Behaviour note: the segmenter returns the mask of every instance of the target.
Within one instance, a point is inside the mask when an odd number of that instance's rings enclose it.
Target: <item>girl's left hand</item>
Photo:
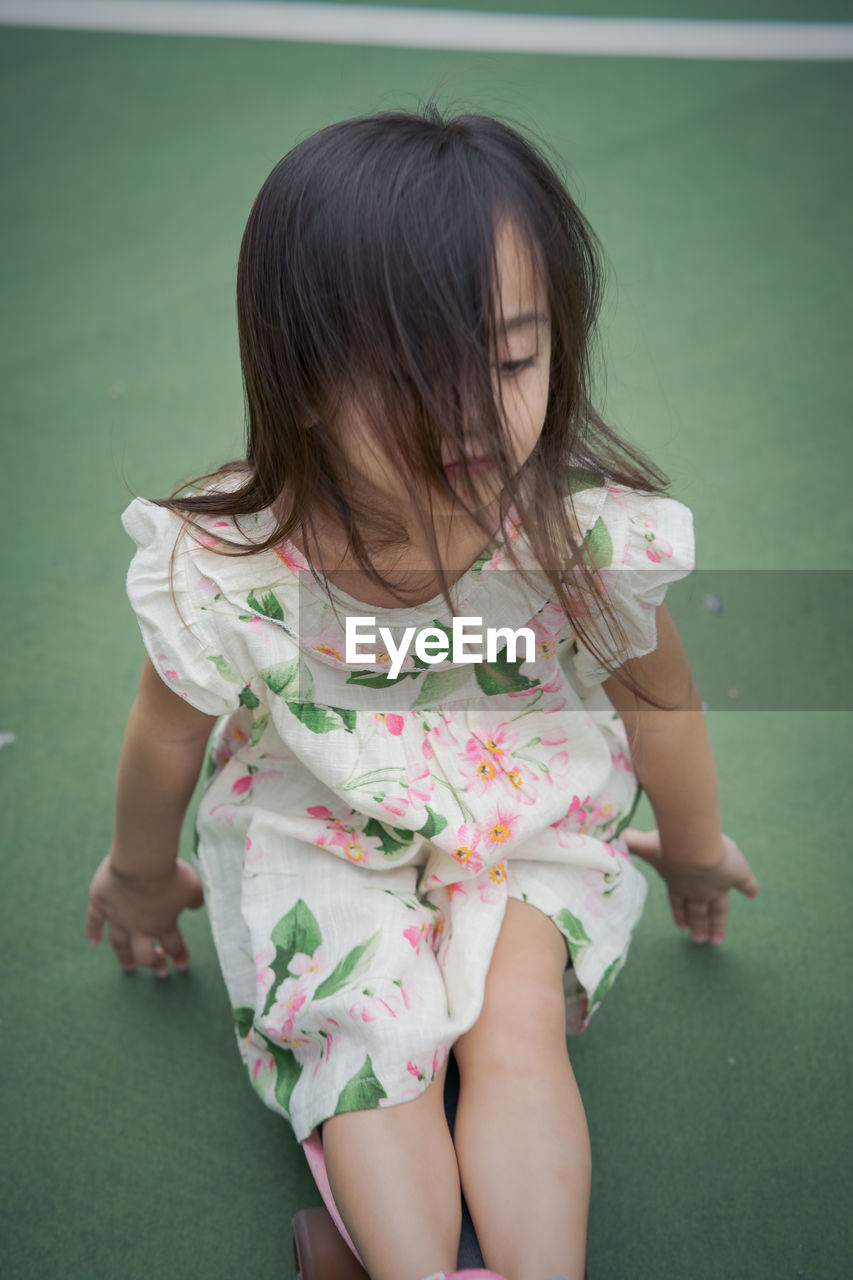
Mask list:
[[[680,929],[690,930],[693,941],[721,945],[725,936],[729,911],[729,890],[735,889],[751,899],[758,895],[759,886],[745,857],[730,837],[722,835],[719,861],[709,866],[698,866],[665,857],[658,831],[642,832],[628,827],[623,833],[629,852],[649,862],[667,883],[670,903],[675,924]]]

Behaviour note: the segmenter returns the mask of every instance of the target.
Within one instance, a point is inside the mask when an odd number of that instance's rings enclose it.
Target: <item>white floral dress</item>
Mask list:
[[[255,538],[268,527],[268,513],[242,521],[242,536],[226,518],[207,521],[208,537],[185,536],[175,515],[139,498],[124,512],[123,525],[139,547],[128,574],[128,590],[151,659],[168,685],[203,712],[217,716],[198,821],[198,857],[211,924],[249,1077],[263,1102],[289,1119],[300,1142],[336,1112],[399,1103],[425,1090],[457,1037],[474,1024],[508,895],[532,903],[551,918],[568,943],[572,963],[566,975],[568,1026],[581,1031],[619,973],[644,902],[646,884],[619,841],[638,794],[622,725],[600,686],[607,673],[572,633],[544,578],[529,580],[512,567],[505,544],[518,530],[508,521],[501,544],[480,558],[452,591],[457,614],[534,630],[535,662],[499,650],[493,662],[426,664],[411,653],[395,680],[388,681],[389,655],[348,665],[343,641],[346,615],[375,617],[377,626],[448,626],[441,598],[404,613],[365,606],[335,590],[335,607],[291,546],[238,557],[217,551],[217,536]],[[694,566],[690,511],[677,502],[601,485],[580,471],[574,477],[576,517],[630,642],[626,657],[652,652],[656,643],[654,611],[669,584]]]

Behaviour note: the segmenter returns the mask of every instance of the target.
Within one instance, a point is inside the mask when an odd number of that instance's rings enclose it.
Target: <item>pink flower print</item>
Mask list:
[[[557,646],[557,639],[566,622],[565,614],[557,607],[549,603],[529,624],[534,633],[536,644],[536,659],[548,659],[554,656]]]
[[[210,817],[217,822],[222,822],[233,827],[236,818],[240,811],[240,806],[223,802],[212,807],[210,811]]]
[[[356,1021],[370,1022],[382,1017],[389,1017],[396,1018],[399,1013],[397,998],[389,993],[388,999],[378,996],[371,990],[364,990],[350,1007],[349,1012],[351,1018]]]
[[[612,805],[607,801],[593,806],[589,814],[589,819],[590,825],[593,830],[600,828],[602,832],[608,831],[613,825],[612,821],[614,814]]]
[[[281,1043],[292,1033],[296,1016],[308,998],[307,984],[301,979],[284,979],[277,989],[275,1002],[267,1015],[265,1028],[267,1035]]]
[[[434,785],[427,766],[421,772],[406,778],[402,785],[403,794],[399,796],[386,795],[381,805],[384,810],[397,818],[407,816],[415,819],[419,811],[423,812],[427,800],[431,798]]]
[[[466,779],[470,790],[475,794],[481,794],[487,790],[500,779],[501,771],[497,762],[476,738],[470,738],[466,747],[461,770]]]
[[[413,948],[419,957],[420,953],[421,943],[428,932],[428,922],[422,921],[420,926],[414,925],[410,926],[403,931],[403,935]]]
[[[501,775],[501,780],[513,801],[528,805],[535,803],[538,793],[539,776],[529,765],[511,757],[506,763]]]
[[[407,1064],[407,1070],[415,1079],[424,1084],[429,1083],[435,1076],[447,1057],[447,1050],[436,1049],[433,1056],[431,1068],[422,1067],[410,1060]]]
[[[336,1037],[339,1030],[339,1024],[335,1019],[324,1018],[321,1025],[317,1027],[316,1039],[312,1041],[312,1047],[318,1054],[318,1059],[315,1065],[312,1078],[316,1079],[321,1067],[329,1062]]]
[[[252,787],[253,777],[250,773],[237,779],[232,786],[232,794],[239,796],[243,796],[247,794]]]
[[[157,659],[158,667],[162,676],[167,680],[171,682],[177,682],[181,678],[177,670],[171,667],[169,658],[164,654],[158,654]]]
[[[374,713],[374,718],[377,724],[377,728],[381,736],[385,737],[390,736],[400,736],[403,731],[405,722],[402,716],[396,713]]]
[[[491,736],[472,735],[467,741],[462,756],[461,770],[473,792],[479,794],[490,790],[495,783],[500,783],[502,773],[509,763],[509,752],[514,736],[506,725],[500,725]]]
[[[254,955],[255,976],[257,984],[264,992],[268,992],[271,988],[275,979],[275,974],[271,966],[276,954],[276,948],[271,944],[267,944]]]
[[[564,816],[564,820],[570,820],[575,814],[577,821],[581,824],[585,824],[588,819],[588,814],[586,808],[590,803],[590,797],[588,794],[582,802],[577,795],[574,795],[567,811]]]
[[[507,843],[511,838],[514,826],[519,817],[518,813],[509,813],[498,806],[495,817],[488,826],[485,835],[490,845],[495,846]]]
[[[625,752],[621,750],[615,753],[611,752],[611,760],[614,767],[617,771],[623,771],[629,774],[633,772],[631,760]]]
[[[646,555],[648,559],[654,563],[658,563],[664,558],[671,558],[673,554],[673,549],[670,543],[659,539],[649,539],[647,534],[647,540],[650,542],[646,549]]]
[[[335,662],[343,662],[342,646],[337,642],[330,639],[320,639],[312,646],[315,651],[325,657],[330,658]]]
[[[503,888],[507,880],[507,873],[505,861],[492,867],[488,873],[488,881],[480,886],[479,898],[481,902],[487,905],[494,905],[500,903],[504,898]]]
[[[457,846],[450,852],[454,860],[476,873],[482,869],[482,856],[476,851],[481,838],[481,833],[478,828],[470,824],[463,824],[457,830]]]
[[[274,1059],[262,1037],[251,1027],[248,1032],[245,1048],[241,1054],[249,1067],[253,1080],[257,1080],[262,1073],[271,1073],[275,1067]]]
[[[245,841],[244,858],[244,866],[253,864],[262,861],[265,855],[263,849],[258,845],[253,842],[251,838],[247,836]]]
[[[325,951],[320,945],[311,956],[303,953],[298,953],[289,961],[288,970],[294,976],[317,979],[326,967]]]
[[[456,743],[453,737],[450,718],[442,714],[440,721],[428,728],[429,722],[427,716],[423,713],[422,718],[425,730],[422,745],[422,752],[425,759],[431,761],[434,754],[433,746],[439,746],[446,749],[451,749],[455,747]]]
[[[289,546],[285,543],[281,543],[272,548],[288,569],[297,574],[306,567]]]
[[[647,542],[646,557],[654,563],[658,563],[664,558],[671,558],[673,551],[671,544],[664,540],[657,538],[654,531],[658,529],[658,522],[656,518],[650,516],[643,521],[645,531],[644,536]]]
[[[546,777],[548,784],[563,791],[568,790],[568,783],[570,759],[569,752],[564,750],[555,753],[547,758],[547,763],[549,771]],[[542,745],[547,745],[544,740]]]
[[[559,844],[563,847],[575,847],[575,836],[579,833],[586,833],[589,816],[586,806],[590,804],[590,799],[589,795],[583,801],[575,794],[564,817],[551,825],[552,829],[556,832]]]
[[[595,870],[590,870],[583,875],[583,882],[587,889],[583,905],[584,911],[587,915],[597,918],[602,918],[604,913],[601,906],[603,890],[605,885],[603,872]]]
[[[326,828],[312,839],[315,845],[322,848],[340,849],[348,860],[353,863],[369,862],[370,852],[357,838],[359,833],[347,825],[339,818],[335,818],[331,810],[324,806],[313,806],[306,810],[310,815],[326,823]],[[352,810],[347,810],[347,816],[352,816]]]
[[[343,845],[344,853],[347,859],[352,863],[357,863],[365,862],[369,857],[368,852],[362,844],[353,839],[347,839]]]

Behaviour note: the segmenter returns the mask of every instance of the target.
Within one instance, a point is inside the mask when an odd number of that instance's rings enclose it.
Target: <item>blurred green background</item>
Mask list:
[[[0,28],[0,92],[7,133],[2,148],[2,501],[3,569],[1,730],[17,739],[0,750],[4,939],[2,991],[2,1273],[9,1277],[230,1279],[247,1273],[291,1279],[290,1216],[318,1198],[290,1130],[255,1101],[234,1048],[227,998],[202,913],[186,920],[194,968],[166,982],[120,974],[107,948],[90,949],[82,932],[87,883],[109,840],[115,762],[143,651],[122,587],[131,549],[117,518],[133,493],[153,496],[241,451],[242,404],[233,303],[236,251],[250,205],[269,168],[300,138],[347,115],[438,100],[507,116],[541,133],[563,159],[569,183],[606,247],[611,277],[602,317],[600,403],[607,417],[662,464],[695,514],[701,576],[672,593],[672,608],[690,640],[719,765],[725,824],[747,854],[763,888],[757,902],[736,901],[722,950],[692,947],[671,925],[661,884],[655,884],[625,972],[583,1038],[570,1046],[593,1132],[594,1181],[589,1250],[593,1280],[846,1279],[850,1272],[851,786],[850,600],[851,536],[851,75],[850,63],[728,62],[476,54]],[[849,4],[759,0],[686,6],[667,0],[654,16],[851,19]],[[644,14],[641,3],[585,3],[584,14]],[[466,0],[469,8],[516,9],[511,0]],[[705,592],[718,594],[723,612],[702,608]],[[539,12],[568,11],[568,5],[540,0]]]

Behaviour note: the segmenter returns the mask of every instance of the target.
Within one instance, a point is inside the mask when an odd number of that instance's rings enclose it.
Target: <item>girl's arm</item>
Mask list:
[[[87,933],[92,943],[100,942],[105,922],[109,925],[111,943],[123,968],[132,969],[136,964],[151,965],[159,976],[168,972],[167,954],[178,968],[187,968],[188,954],[176,922],[182,908],[202,905],[201,884],[195,872],[177,857],[182,821],[200,771],[208,738],[216,718],[198,711],[168,689],[146,658],[137,697],[130,712],[118,769],[115,824],[110,850],[96,872],[90,888]]]
[[[666,608],[657,610],[658,648],[651,654],[626,664],[625,669],[652,698],[673,710],[663,710],[636,696],[613,676],[604,682],[604,689],[626,726],[634,770],[652,805],[658,825],[658,833],[625,832],[629,850],[651,862],[666,881],[675,923],[681,928],[689,928],[695,941],[722,942],[726,931],[730,888],[754,898],[759,888],[747,862],[734,843],[721,832],[716,769],[701,706],[681,641]]]

